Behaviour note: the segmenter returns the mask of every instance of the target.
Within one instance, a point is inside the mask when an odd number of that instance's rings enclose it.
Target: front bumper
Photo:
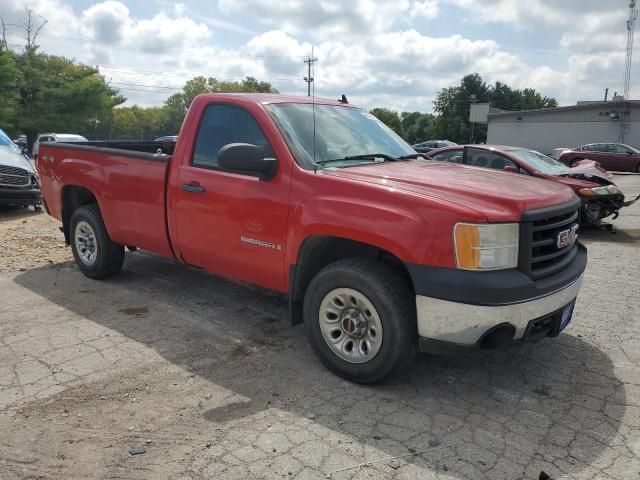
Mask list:
[[[489,332],[494,331],[498,327],[504,327],[512,333],[502,346],[512,346],[527,341],[540,340],[540,336],[530,335],[532,327],[539,323],[555,322],[565,309],[575,301],[582,284],[583,276],[565,288],[549,295],[529,301],[509,305],[483,306],[460,303],[422,296],[416,296],[418,327],[421,350],[436,353],[453,353],[464,350],[470,350],[483,347],[483,340]],[[558,328],[550,328],[548,334],[558,334]]]
[[[10,188],[0,187],[0,205],[13,205],[18,206],[37,205],[41,205],[41,191],[37,188]]]

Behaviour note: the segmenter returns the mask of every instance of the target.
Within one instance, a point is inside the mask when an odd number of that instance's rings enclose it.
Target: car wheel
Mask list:
[[[304,298],[304,321],[305,331],[314,350],[328,369],[340,376],[356,383],[369,384],[378,383],[408,368],[412,363],[417,351],[417,330],[415,298],[406,281],[397,271],[379,262],[366,259],[348,259],[333,263],[323,268],[311,281]]]
[[[124,247],[111,241],[97,205],[81,206],[73,213],[70,224],[71,246],[75,261],[78,267],[85,276],[94,279],[104,279],[114,275],[121,270],[124,260]]]

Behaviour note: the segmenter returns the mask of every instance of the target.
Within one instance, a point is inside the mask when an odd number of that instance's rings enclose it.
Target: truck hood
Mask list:
[[[21,168],[26,170],[32,173],[36,172],[31,164],[26,158],[15,151],[9,146],[0,146],[0,165]]]
[[[517,174],[495,171],[458,164],[433,161],[407,161],[325,170],[325,173],[348,179],[370,183],[397,190],[440,199],[471,209],[484,215],[489,222],[498,222],[519,221],[524,211],[556,205],[571,201],[575,196],[571,189],[557,183]]]

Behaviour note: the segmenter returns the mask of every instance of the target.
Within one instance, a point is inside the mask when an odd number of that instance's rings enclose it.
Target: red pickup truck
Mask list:
[[[586,249],[577,241],[579,201],[570,188],[552,182],[473,167],[426,160],[372,115],[345,102],[276,95],[213,94],[196,97],[189,110],[173,150],[163,143],[131,143],[43,144],[38,166],[46,210],[62,222],[62,229],[80,270],[90,278],[103,279],[121,270],[126,250],[143,249],[223,276],[289,294],[291,323],[303,323],[313,349],[330,370],[359,383],[376,383],[408,367],[418,349],[436,354],[507,347],[558,335],[570,320],[586,266]]]

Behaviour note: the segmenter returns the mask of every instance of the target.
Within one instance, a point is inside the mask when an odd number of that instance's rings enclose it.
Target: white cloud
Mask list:
[[[439,0],[424,0],[422,1],[416,1],[412,2],[410,10],[410,14],[411,18],[421,18],[432,19],[437,17],[439,13]]]
[[[392,28],[397,21],[411,17],[434,18],[438,13],[439,0],[422,0],[418,1],[402,0],[351,0],[347,2],[340,0],[326,0],[310,2],[299,0],[282,1],[278,0],[217,0],[220,8],[229,14],[240,13],[254,15],[268,25],[274,26],[289,33],[307,33],[315,38],[324,38],[328,35],[357,35],[365,36]]]
[[[83,12],[80,20],[84,34],[99,43],[108,44],[118,44],[122,42],[128,34],[131,29],[134,22],[130,17],[130,12],[126,5],[117,1],[110,0],[96,4]]]
[[[315,73],[316,94],[333,98],[345,92],[351,100],[369,107],[381,105],[399,109],[431,110],[433,97],[440,88],[457,84],[463,75],[478,71],[488,83],[499,80],[517,88],[532,87],[567,104],[585,98],[600,98],[605,87],[617,90],[622,82],[624,46],[624,9],[615,10],[590,0],[583,12],[579,7],[585,2],[540,0],[525,2],[510,0],[355,0],[351,2],[324,0],[310,4],[301,0],[278,2],[274,0],[219,0],[221,6],[236,19],[244,16],[263,23],[262,32],[252,33],[256,23],[237,25],[222,16],[202,17],[190,11],[188,3],[159,3],[164,6],[141,17],[133,14],[128,0],[106,0],[77,13],[63,0],[34,0],[28,4],[50,20],[39,41],[44,51],[101,66],[103,73],[134,103],[159,104],[194,75],[212,76],[227,80],[238,80],[248,75],[271,82],[284,93],[306,93],[306,85],[302,79],[307,73],[303,60],[315,45],[314,53],[318,60]],[[517,54],[490,38],[496,23],[535,29],[541,36],[554,32],[562,60],[551,66],[539,61],[534,64],[525,61],[527,48],[519,49]],[[424,21],[443,14],[449,2],[465,7],[467,18],[481,22],[486,34],[472,39],[460,34],[437,36],[424,34]],[[16,19],[23,7],[10,0],[0,0],[0,12],[10,12]],[[220,44],[229,30],[247,36],[231,46]],[[465,18],[456,18],[456,22],[463,26]]]

